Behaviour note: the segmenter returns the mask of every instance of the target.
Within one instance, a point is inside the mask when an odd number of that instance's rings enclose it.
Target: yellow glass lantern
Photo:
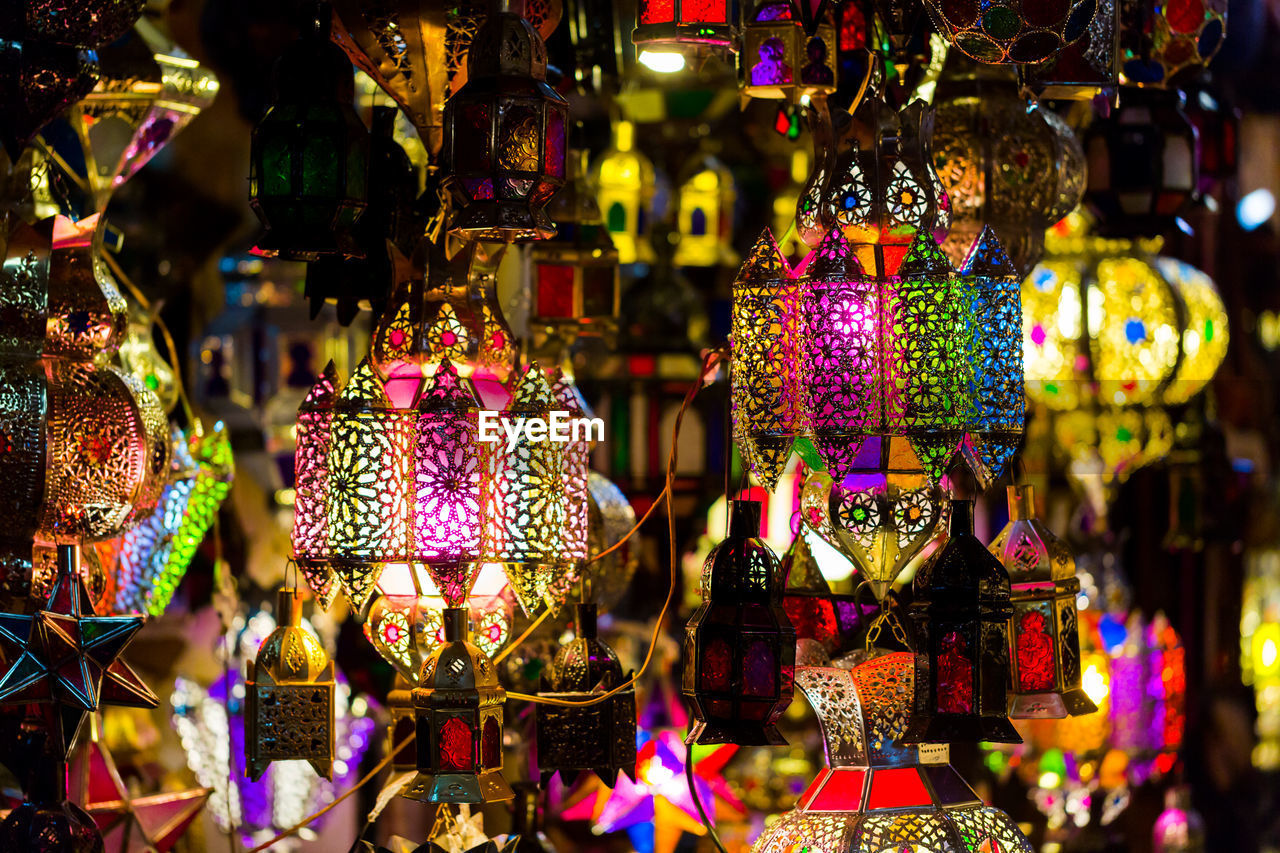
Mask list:
[[[1211,278],[1195,267],[1173,258],[1160,257],[1155,260],[1159,271],[1176,290],[1185,308],[1185,321],[1182,334],[1182,356],[1173,379],[1163,391],[1163,399],[1168,404],[1178,404],[1186,402],[1196,395],[1213,377],[1225,356],[1229,339],[1225,306]]]
[[[676,266],[710,267],[736,265],[740,261],[732,246],[734,215],[733,210],[736,198],[736,191],[732,174],[714,155],[704,154],[693,160],[685,170],[686,178],[682,181],[677,194],[677,225],[679,237],[673,260]]]
[[[826,96],[836,91],[836,30],[827,17],[817,22],[811,33],[807,32],[800,10],[794,0],[756,0],[744,3],[741,49],[738,59],[739,85],[743,95],[756,98],[783,99],[796,102],[803,96]]]
[[[1251,548],[1245,554],[1246,574],[1240,623],[1241,643],[1241,665],[1244,682],[1253,686],[1257,713],[1256,730],[1258,741],[1254,749],[1253,764],[1261,770],[1274,770],[1280,767],[1280,547],[1274,542]]]
[[[605,225],[614,243],[620,264],[652,263],[655,257],[649,240],[655,180],[655,171],[651,159],[634,147],[635,126],[631,121],[619,120],[613,124],[613,139],[611,147],[605,151],[595,165],[593,172],[599,206]]]

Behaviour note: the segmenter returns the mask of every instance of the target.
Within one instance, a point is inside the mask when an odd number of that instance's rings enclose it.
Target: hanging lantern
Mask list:
[[[1120,237],[1151,236],[1169,230],[1194,193],[1198,183],[1198,142],[1196,130],[1183,110],[1185,97],[1181,92],[1143,89],[1127,91],[1123,104],[1108,117],[1092,121],[1082,139],[1086,158],[1087,178],[1084,201],[1098,218],[1098,234]]]
[[[370,135],[354,110],[354,80],[349,62],[340,48],[330,42],[332,18],[325,3],[311,8],[300,26],[301,36],[278,60],[274,69],[275,101],[253,131],[250,158],[250,202],[266,230],[258,247],[261,253],[301,261],[314,261],[325,256],[358,256],[352,231],[366,204]]]
[[[1120,16],[1120,43],[1124,84],[1132,86],[1161,87],[1176,86],[1196,76],[1206,68],[1221,47],[1226,33],[1227,3],[1223,0],[1164,0],[1119,0]]]
[[[565,180],[567,102],[546,84],[546,49],[543,40],[526,19],[509,11],[503,0],[498,12],[491,14],[475,36],[468,54],[468,81],[446,104],[443,156],[451,171],[443,181],[462,208],[449,227],[454,232],[472,239],[511,242],[550,238],[556,233],[543,208]]]
[[[1009,661],[1011,684],[1010,716],[1015,718],[1080,716],[1099,710],[1083,689],[1076,599],[1080,588],[1071,551],[1035,517],[1033,487],[1026,485],[1008,487],[1009,524],[994,539],[989,548],[1005,567],[1010,577],[1013,612],[1009,626]]]
[[[736,191],[732,174],[718,159],[709,154],[702,154],[686,165],[676,198],[676,220],[679,237],[673,260],[676,266],[704,267],[731,266],[738,263],[738,257],[732,246]]]
[[[636,712],[634,687],[629,687],[603,702],[579,707],[566,707],[542,703],[536,704],[537,762],[544,784],[558,772],[565,783],[570,785],[585,772],[592,772],[610,788],[615,787],[619,770],[635,782],[636,756]],[[597,635],[595,603],[578,603],[575,608],[576,637],[560,649],[542,677],[541,697],[580,702],[618,687],[628,680],[616,655]]]
[[[281,589],[277,595],[277,610],[281,621],[261,645],[256,658],[247,664],[245,687],[246,707],[245,714],[246,776],[257,782],[272,761],[306,760],[321,777],[331,779],[334,748],[334,666],[313,634],[302,626],[302,600],[296,589]]]
[[[731,501],[729,534],[707,557],[702,574],[702,603],[686,625],[684,660],[683,691],[693,710],[694,723],[685,742],[690,744],[733,743],[741,746],[780,745],[786,743],[775,724],[792,699],[795,635],[782,604],[785,582],[779,560],[759,538],[761,505],[759,501]]]
[[[621,264],[651,263],[654,259],[650,236],[655,180],[655,170],[651,160],[634,147],[635,125],[630,121],[619,119],[613,123],[612,145],[601,155],[592,172],[600,210]]]
[[[68,7],[51,2],[18,3],[6,4],[0,30],[6,38],[28,38],[49,43],[87,48],[95,48],[109,44],[125,34],[142,13],[145,3],[140,0],[87,0]]]
[[[332,567],[328,561],[329,525],[326,505],[329,482],[329,449],[334,406],[340,381],[334,364],[331,360],[299,408],[296,431],[294,524],[290,535],[294,560],[321,608],[327,610],[340,590]]]
[[[436,647],[425,662],[412,696],[417,722],[417,775],[401,794],[408,798],[431,803],[476,803],[501,801],[514,797],[502,774],[503,691],[491,661],[467,640],[467,610],[458,608],[445,609],[446,642]]]
[[[1009,676],[1009,619],[1012,614],[1008,573],[973,534],[972,501],[951,500],[950,534],[944,546],[918,569],[914,582],[915,599],[909,607],[917,641],[914,711],[903,743],[944,743],[962,741],[983,741],[1017,743],[1021,740],[1006,716],[1006,686]]]
[[[822,850],[844,853],[879,853],[890,850],[953,850],[965,853],[1031,853],[1033,848],[1008,815],[987,805],[950,764],[949,747],[944,744],[918,748],[901,745],[915,712],[912,708],[913,675],[912,656],[905,652],[876,655],[850,669],[835,667],[798,667],[796,680],[819,718],[826,747],[827,765],[801,795],[795,808],[769,823],[752,848],[755,853],[790,853],[820,843]]]
[[[636,26],[631,39],[637,50],[648,47],[698,50],[702,49],[721,50],[731,49],[733,34],[729,19],[729,0],[640,0],[636,18]]]
[[[940,180],[952,204],[952,230],[941,246],[958,267],[984,227],[993,227],[1019,274],[1025,276],[1040,258],[1045,230],[1077,207],[1085,186],[1084,154],[1070,127],[1048,108],[1028,108],[1011,70],[969,62],[962,57],[952,56],[939,81],[935,103],[934,160]]]
[[[558,367],[553,373],[551,389],[557,411],[566,413],[569,419],[568,438],[563,454],[562,480],[565,498],[565,524],[562,532],[561,559],[574,564],[587,559],[589,550],[589,456],[597,440],[588,425],[583,436],[579,431],[578,423],[591,418],[590,408],[582,396],[571,374]],[[579,568],[575,564],[569,572],[576,577]]]
[[[738,59],[739,85],[743,94],[755,98],[783,98],[796,103],[801,96],[824,97],[835,92],[837,51],[835,29],[826,15],[819,19],[811,31],[806,31],[806,22],[794,0],[750,0],[743,5],[743,24],[740,36],[743,47]]]
[[[1090,100],[1097,95],[1114,90],[1119,82],[1119,13],[1122,0],[1098,0],[1096,12],[1084,35],[1073,43],[1064,47],[1053,57],[1040,64],[1018,66],[1019,80],[1043,99]]]
[[[1070,45],[1084,35],[1095,15],[1096,5],[1092,0],[1070,0],[1066,2],[1046,4],[1029,0],[1017,0],[984,6],[924,0],[939,32],[956,48],[977,61],[995,64],[1035,64],[1051,58],[1066,45]]]
[[[96,54],[92,51],[34,41],[23,42],[0,40],[0,88],[5,94],[0,102],[0,137],[11,162],[17,162],[26,146],[35,138],[44,126],[93,89],[100,73]]]

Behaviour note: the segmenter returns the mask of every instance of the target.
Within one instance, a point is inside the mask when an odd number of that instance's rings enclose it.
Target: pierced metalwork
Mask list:
[[[1085,34],[1095,15],[1097,5],[1091,0],[1073,0],[1069,2],[1048,4],[1026,0],[1010,0],[1006,3],[983,5],[924,0],[938,31],[955,47],[976,61],[993,64],[1035,64],[1050,59],[1064,47],[1078,40]]]
[[[589,521],[588,481],[589,471],[589,457],[595,442],[579,435],[571,426],[570,439],[563,449],[563,485],[565,500],[565,523],[562,535],[561,558],[574,563],[588,558]],[[558,369],[553,375],[552,391],[557,411],[567,412],[571,422],[577,419],[591,417],[590,409],[571,376]],[[569,573],[576,576],[578,571],[576,565]]]

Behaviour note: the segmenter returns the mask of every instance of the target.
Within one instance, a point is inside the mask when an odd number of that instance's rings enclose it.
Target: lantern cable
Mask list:
[[[693,772],[693,765],[692,744],[688,744],[686,748],[685,773],[690,794],[700,818],[708,833],[714,845],[719,853],[728,853],[720,839],[715,827],[709,819],[696,788]]]

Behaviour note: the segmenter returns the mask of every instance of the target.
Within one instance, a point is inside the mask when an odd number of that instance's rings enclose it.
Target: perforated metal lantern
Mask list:
[[[1227,7],[1225,0],[1118,0],[1120,11],[1120,42],[1124,83],[1131,85],[1163,87],[1179,85],[1194,77],[1210,63],[1221,47],[1226,33]]]
[[[1077,716],[1097,712],[1097,707],[1083,689],[1077,603],[1080,585],[1075,575],[1075,562],[1067,545],[1051,533],[1035,515],[1033,487],[1028,485],[1008,487],[1009,522],[991,543],[990,550],[1006,568],[1010,577],[1013,612],[1009,624],[1010,717],[1016,718]]]
[[[444,182],[460,208],[449,225],[452,232],[474,239],[508,242],[546,239],[556,233],[543,208],[565,180],[567,101],[546,84],[546,49],[542,38],[527,20],[507,10],[505,0],[498,11],[490,15],[473,40],[468,55],[468,82],[446,103],[443,157],[450,171]]]
[[[955,47],[972,58],[981,62],[999,64],[1022,64],[1039,63],[1051,58],[1063,47],[1077,41],[1085,34],[1096,13],[1096,0],[1059,0],[1055,2],[1039,2],[1035,0],[1006,0],[983,5],[952,0],[924,0],[939,32]]]
[[[721,50],[731,48],[733,34],[729,15],[730,3],[726,0],[640,0],[636,16],[636,26],[631,38],[638,50],[648,47],[663,47],[681,49],[707,48]]]
[[[911,723],[901,741],[908,744],[977,741],[1020,743],[1021,739],[1008,720],[1006,695],[1009,676],[1009,619],[1013,612],[1010,597],[1009,576],[1002,565],[973,534],[972,501],[951,500],[950,534],[945,544],[920,567],[913,582],[915,597],[909,608],[916,638],[915,697]]]
[[[756,501],[731,501],[729,535],[709,553],[703,569],[702,603],[687,624],[684,647],[683,692],[692,709],[694,723],[685,742],[692,744],[731,743],[747,746],[778,745],[786,743],[775,724],[793,697],[793,672],[795,657],[795,632],[783,607],[785,579],[778,558],[759,538],[761,504]]]
[[[505,693],[488,658],[467,639],[467,610],[449,607],[444,614],[446,638],[424,662],[412,699],[416,715],[417,775],[401,793],[404,797],[430,803],[482,803],[511,799],[514,795],[502,774],[502,740]]]
[[[797,102],[801,96],[825,96],[835,92],[837,75],[837,49],[835,29],[828,16],[818,20],[808,32],[800,9],[793,0],[751,0],[743,4],[743,22],[740,35],[742,46],[738,61],[740,91],[753,98],[782,98]]]
[[[331,16],[325,4],[303,19],[301,37],[279,58],[274,69],[275,101],[253,131],[250,156],[250,203],[266,230],[258,247],[262,253],[300,261],[313,261],[326,256],[356,256],[360,254],[351,231],[366,206],[369,159],[369,133],[354,110],[354,79],[345,53],[330,41]]]

